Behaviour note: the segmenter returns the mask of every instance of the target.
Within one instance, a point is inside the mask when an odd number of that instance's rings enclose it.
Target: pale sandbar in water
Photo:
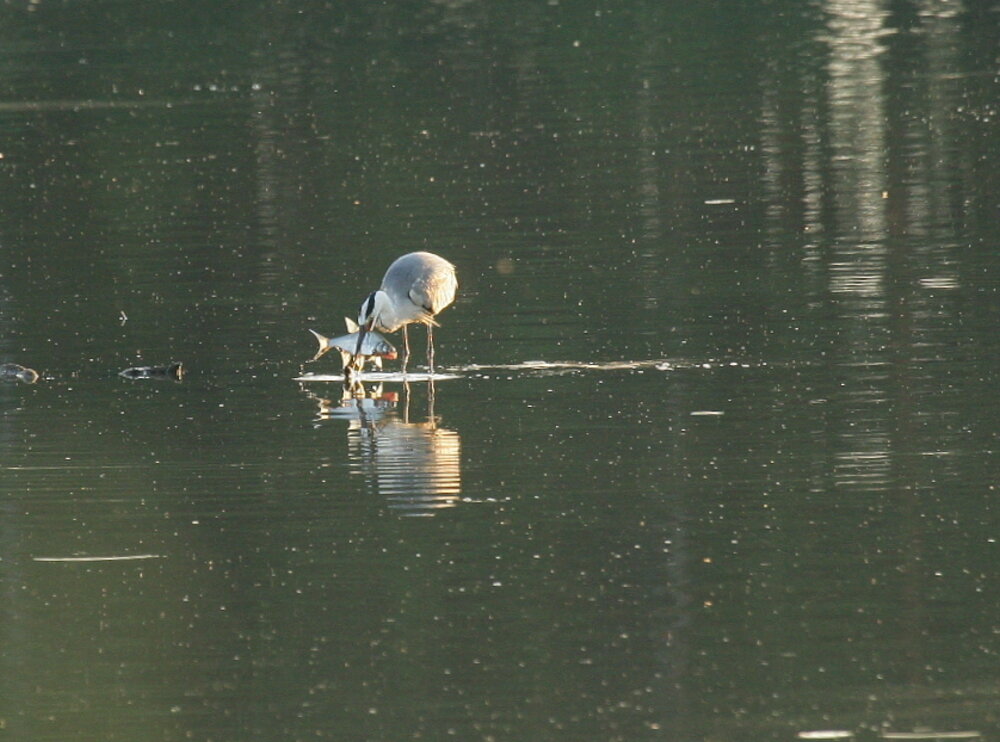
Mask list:
[[[161,555],[155,554],[140,554],[138,555],[104,556],[76,557],[34,557],[32,561],[41,562],[61,562],[66,563],[89,562],[130,561],[161,558]]]
[[[450,380],[460,378],[458,374],[444,373],[437,373],[431,374],[425,373],[377,372],[366,372],[353,375],[351,382],[375,383],[398,382],[421,382]],[[309,382],[342,382],[346,379],[343,374],[305,374],[295,377],[294,381]]]

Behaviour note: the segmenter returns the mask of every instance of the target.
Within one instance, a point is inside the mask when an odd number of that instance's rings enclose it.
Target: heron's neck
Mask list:
[[[386,302],[380,309],[375,324],[376,329],[383,332],[394,332],[400,328],[403,323],[398,317],[390,302]]]

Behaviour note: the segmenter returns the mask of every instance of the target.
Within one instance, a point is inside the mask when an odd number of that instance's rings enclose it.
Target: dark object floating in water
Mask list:
[[[0,365],[0,378],[10,380],[17,380],[29,384],[35,383],[39,377],[38,372],[33,369],[14,363],[5,363]]]
[[[119,372],[119,375],[128,379],[168,379],[179,381],[183,378],[184,372],[183,365],[177,361],[164,366],[132,367]]]

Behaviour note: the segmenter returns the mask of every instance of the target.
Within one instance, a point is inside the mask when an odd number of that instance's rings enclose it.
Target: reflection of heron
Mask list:
[[[409,423],[390,421],[379,429],[375,437],[367,441],[359,438],[357,452],[362,456],[370,456],[371,468],[377,490],[389,502],[389,507],[406,515],[417,516],[433,515],[436,510],[453,507],[459,502],[461,494],[461,442],[458,432],[437,427],[433,422]]]
[[[404,397],[391,416],[387,415],[380,424],[369,426],[368,430],[352,423],[349,432],[349,450],[365,463],[379,494],[387,498],[390,508],[411,516],[429,516],[439,509],[453,507],[461,500],[461,442],[458,432],[439,427],[434,412],[434,385],[432,380],[428,386],[427,415],[423,422],[410,421],[411,390],[409,384],[404,385]],[[402,419],[396,417],[401,407]]]
[[[383,278],[380,289],[369,295],[361,305],[358,322],[360,328],[357,346],[351,365],[355,365],[366,333],[374,329],[392,333],[403,327],[403,347],[402,370],[405,374],[409,353],[407,326],[412,323],[421,323],[427,327],[427,353],[429,372],[434,374],[433,327],[437,324],[434,317],[454,301],[457,288],[455,268],[450,262],[430,252],[415,252],[401,256],[392,263]]]
[[[428,412],[423,422],[411,422],[409,413],[410,401],[410,386],[405,384],[404,400],[400,401],[394,393],[383,394],[380,385],[359,394],[360,383],[336,402],[307,393],[319,403],[319,418],[323,420],[336,419],[347,420],[348,452],[353,469],[362,473],[365,479],[379,494],[387,499],[390,508],[406,515],[417,516],[433,515],[439,509],[453,507],[461,500],[461,442],[458,432],[439,427],[434,412],[433,381],[428,388]]]

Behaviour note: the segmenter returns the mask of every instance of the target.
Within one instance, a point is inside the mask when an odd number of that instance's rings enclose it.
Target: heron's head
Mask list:
[[[365,335],[379,325],[379,322],[389,303],[388,297],[384,291],[379,290],[372,293],[363,301],[359,311],[358,322],[358,339],[354,359],[352,359],[352,365],[358,362],[359,356]]]
[[[378,290],[370,294],[362,303],[359,311],[358,322],[359,328],[365,332],[375,329],[388,304],[388,297],[384,291]]]

